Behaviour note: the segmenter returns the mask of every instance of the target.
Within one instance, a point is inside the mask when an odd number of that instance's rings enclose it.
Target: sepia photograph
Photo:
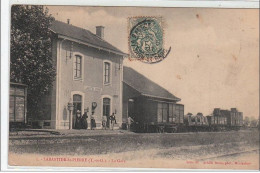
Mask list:
[[[46,167],[115,168],[157,168],[171,170],[187,169],[192,170],[259,170],[259,8],[208,8],[146,7],[63,5],[43,5],[13,4],[10,8],[10,43],[8,115],[9,122],[8,165],[12,167],[21,166]]]

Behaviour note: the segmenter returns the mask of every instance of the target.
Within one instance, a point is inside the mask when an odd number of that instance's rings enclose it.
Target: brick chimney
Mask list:
[[[104,39],[104,26],[96,26],[96,35],[103,39]]]
[[[231,108],[231,112],[237,112],[237,109],[235,108]]]

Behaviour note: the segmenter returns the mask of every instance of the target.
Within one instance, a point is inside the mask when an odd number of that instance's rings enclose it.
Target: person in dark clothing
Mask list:
[[[82,117],[81,120],[82,125],[82,129],[87,129],[88,127],[87,119],[88,117],[87,112],[85,112]]]
[[[96,123],[94,118],[92,114],[91,119],[91,130],[95,130],[93,129],[96,128]]]
[[[75,129],[81,129],[81,114],[79,110],[77,110],[76,115]]]
[[[111,127],[112,131],[114,128],[114,124],[116,124],[116,119],[114,113],[112,113],[111,117],[110,115]]]

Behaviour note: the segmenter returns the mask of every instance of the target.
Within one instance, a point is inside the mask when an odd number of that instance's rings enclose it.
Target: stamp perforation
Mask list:
[[[170,49],[168,51],[164,49],[165,43],[165,29],[164,31],[165,22],[164,18],[161,16],[133,16],[127,18],[128,37],[128,41],[129,61],[138,60],[146,63],[150,63],[150,64],[162,61],[169,53]],[[133,30],[137,30],[134,33],[136,38],[137,36],[136,47],[135,48],[132,44],[131,36],[134,36],[130,34]],[[153,53],[154,54],[150,54],[151,50],[157,50],[154,48],[156,48],[160,49],[158,51]],[[158,34],[158,32],[160,37],[162,38],[155,38]],[[153,30],[156,26],[158,30]],[[145,44],[145,47],[143,47],[143,44]],[[150,29],[150,34],[148,31]],[[154,28],[152,29],[150,28],[152,27]],[[137,20],[140,19],[139,21]],[[140,26],[143,25],[145,26]],[[144,34],[145,36],[142,35]],[[155,39],[156,41],[153,40]],[[137,51],[139,50],[140,52]]]

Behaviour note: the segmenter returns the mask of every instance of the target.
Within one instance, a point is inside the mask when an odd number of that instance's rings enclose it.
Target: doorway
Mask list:
[[[130,117],[135,120],[136,120],[136,119],[135,115],[136,117],[135,113],[134,104],[134,99],[129,99],[128,102],[128,116],[127,114],[128,117],[126,118]]]
[[[109,98],[103,98],[103,116],[106,116],[107,117],[107,121],[106,124],[107,128],[109,128],[109,124],[110,124],[109,120],[110,112],[110,103],[111,105],[110,101],[111,102]]]
[[[78,94],[74,94],[73,97],[73,107],[74,105],[73,114],[73,123],[72,128],[75,129],[76,115],[77,111],[79,110],[82,115],[81,109],[82,111],[82,96]]]

